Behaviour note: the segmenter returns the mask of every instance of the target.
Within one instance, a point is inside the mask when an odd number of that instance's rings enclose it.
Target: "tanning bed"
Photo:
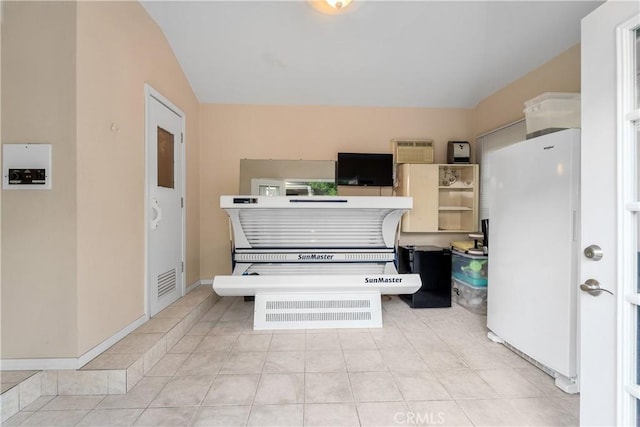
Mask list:
[[[221,207],[229,214],[233,236],[233,274],[214,277],[213,288],[219,296],[255,296],[254,329],[289,329],[359,327],[382,327],[381,294],[413,294],[421,287],[419,274],[398,274],[394,264],[396,230],[402,214],[412,208],[412,198],[406,197],[274,196],[221,196]]]

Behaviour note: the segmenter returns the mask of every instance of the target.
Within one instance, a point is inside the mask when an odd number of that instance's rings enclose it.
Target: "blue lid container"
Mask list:
[[[488,257],[465,254],[456,251],[452,251],[452,277],[457,280],[474,287],[487,287],[488,281]]]

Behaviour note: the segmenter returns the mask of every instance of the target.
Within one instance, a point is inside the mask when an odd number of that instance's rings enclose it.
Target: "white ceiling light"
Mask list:
[[[317,10],[323,13],[332,15],[337,14],[344,13],[346,8],[350,10],[353,9],[352,0],[309,0],[309,3]]]
[[[351,1],[352,0],[325,0],[327,4],[331,7],[335,9],[341,9],[347,6],[348,6]]]

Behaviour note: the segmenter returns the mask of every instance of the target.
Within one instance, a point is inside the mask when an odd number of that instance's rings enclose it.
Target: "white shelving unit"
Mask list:
[[[414,208],[402,217],[402,232],[447,232],[464,233],[476,231],[478,222],[478,166],[470,164],[400,164],[397,168],[398,186],[395,195],[402,196],[411,196],[414,200]]]

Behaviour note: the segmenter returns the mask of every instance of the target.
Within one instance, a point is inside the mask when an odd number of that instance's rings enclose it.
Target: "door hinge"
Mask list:
[[[181,272],[184,272],[184,263],[185,262],[181,261]]]
[[[181,143],[184,143],[184,135],[185,134],[181,133]]]
[[[181,208],[184,208],[184,199],[185,198],[181,197]]]

